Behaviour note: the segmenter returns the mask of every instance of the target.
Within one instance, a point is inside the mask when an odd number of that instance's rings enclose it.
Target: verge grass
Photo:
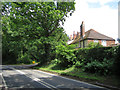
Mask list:
[[[119,87],[120,89],[120,80],[119,80],[114,76],[103,76],[96,74],[89,73],[85,72],[83,72],[82,68],[76,68],[75,65],[72,66],[68,68],[62,69],[64,68],[62,68],[58,65],[54,63],[49,63],[46,65],[44,65],[40,67],[34,67],[32,68],[37,69],[49,72],[54,73],[61,75],[62,75],[75,79],[87,82],[94,84],[96,84],[96,82],[109,85]]]
[[[54,64],[53,63],[39,67],[34,67],[34,69],[38,69],[46,71],[50,71],[54,73],[56,73],[62,75],[72,76],[75,77],[88,79],[93,80],[99,80],[97,81],[102,80],[103,80],[103,78],[94,74],[92,74],[84,72],[83,71],[81,68],[76,68],[75,65],[72,66],[63,70],[63,68],[62,70],[59,66],[57,67],[57,64]],[[57,70],[52,68],[56,67],[59,69]]]

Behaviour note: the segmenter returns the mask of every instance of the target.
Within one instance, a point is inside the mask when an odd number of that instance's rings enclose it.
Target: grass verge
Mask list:
[[[102,86],[107,86],[105,87],[110,86],[120,88],[120,80],[115,76],[103,76],[96,74],[94,74],[83,72],[82,68],[76,68],[74,65],[68,68],[62,68],[56,64],[52,63],[50,64],[49,62],[49,64],[39,67],[33,67],[34,69],[38,69],[44,71],[57,74],[67,77],[78,80],[86,82],[93,84],[97,84],[97,86],[99,82],[100,87],[102,83]]]

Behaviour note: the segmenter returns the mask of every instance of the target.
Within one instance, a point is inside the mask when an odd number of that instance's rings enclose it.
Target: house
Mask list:
[[[112,46],[110,45],[115,44],[115,39],[112,38],[102,34],[92,29],[91,29],[86,32],[85,31],[85,26],[83,21],[80,27],[80,35],[76,36],[73,36],[73,40],[71,43],[68,44],[77,44],[78,46],[76,47],[81,47],[82,48],[87,47],[90,42],[97,42],[98,44],[98,41],[101,45],[106,46]],[[73,35],[76,33],[74,31]],[[78,38],[75,38],[76,37]]]

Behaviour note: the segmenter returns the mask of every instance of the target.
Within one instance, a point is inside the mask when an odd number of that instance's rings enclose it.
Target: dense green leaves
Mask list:
[[[111,60],[107,60],[105,57],[104,60],[102,62],[95,60],[91,61],[93,62],[87,63],[87,65],[85,67],[85,71],[92,73],[97,73],[103,75],[107,75],[112,73],[113,71],[112,72],[113,64],[114,60],[113,59]]]
[[[56,51],[56,58],[58,59],[58,63],[63,67],[68,67],[75,64],[76,60],[76,57],[74,53],[75,50],[73,49],[74,45],[63,45],[61,44],[56,47],[57,48]]]
[[[29,59],[34,60],[41,62],[46,62],[50,60],[55,57],[55,52],[56,46],[63,42],[66,42],[68,39],[67,35],[65,34],[64,30],[60,24],[61,21],[63,25],[66,17],[69,16],[68,14],[73,12],[75,8],[74,7],[74,2],[58,2],[57,7],[55,6],[54,2],[9,2],[5,2],[2,6],[2,28],[3,32],[2,37],[3,35],[3,59],[5,58],[7,53],[15,52],[14,53],[16,58],[19,62],[22,58],[28,58],[29,56]],[[11,60],[12,62],[12,58],[10,58]]]
[[[101,47],[103,46],[99,43],[94,42],[90,42],[88,45],[89,48]]]
[[[75,51],[75,54],[77,58],[76,59],[76,67],[80,68],[82,67],[84,71],[92,73],[95,73],[103,75],[114,74],[119,75],[119,66],[120,64],[119,55],[120,57],[119,52],[120,51],[119,48],[120,46],[115,46],[117,47],[105,47],[87,48],[79,49]]]

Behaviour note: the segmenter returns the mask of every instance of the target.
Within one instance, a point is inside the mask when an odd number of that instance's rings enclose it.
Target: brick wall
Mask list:
[[[93,40],[88,40],[88,44],[91,42],[93,42]]]
[[[111,44],[115,44],[115,41],[107,41],[107,46],[111,46]]]
[[[99,43],[102,44],[102,42],[103,41],[99,40]]]
[[[109,46],[111,46],[111,44],[115,44],[115,41],[106,41],[106,45]],[[94,42],[94,40],[87,40],[88,42],[87,44],[91,43],[90,42]],[[98,40],[101,45],[102,43],[102,41],[100,40]]]

